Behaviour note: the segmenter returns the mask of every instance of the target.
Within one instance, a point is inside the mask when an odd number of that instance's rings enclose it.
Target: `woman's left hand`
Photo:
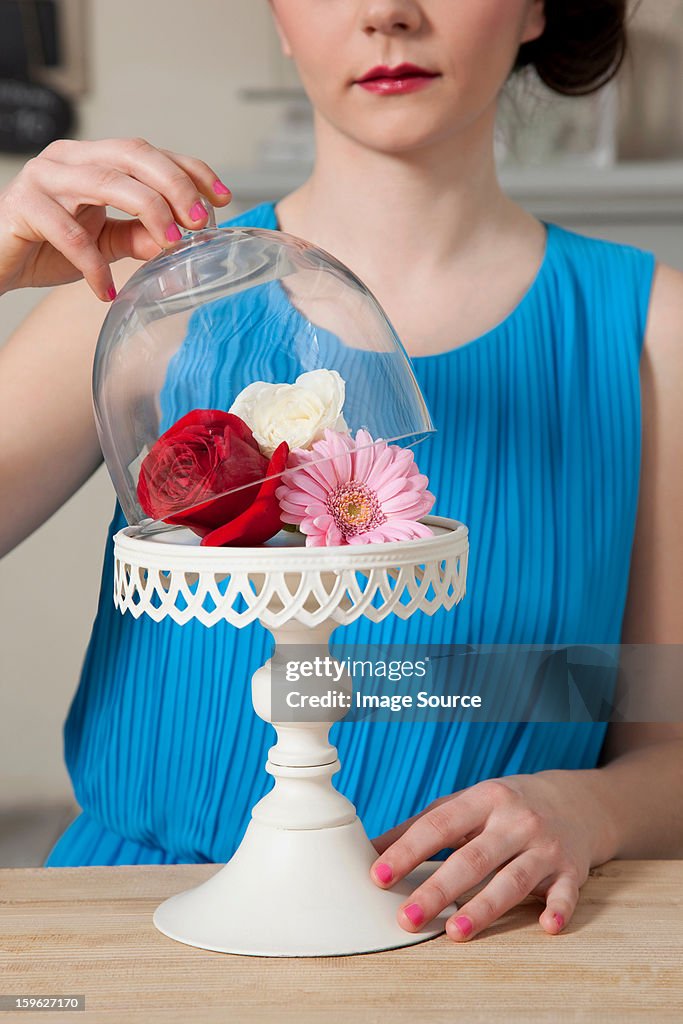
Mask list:
[[[614,841],[609,822],[591,790],[590,779],[599,769],[584,771],[555,770],[490,779],[435,801],[423,812],[372,841],[381,855],[371,868],[373,882],[386,889],[444,848],[455,850],[404,902],[398,912],[398,921],[407,931],[416,931],[464,894],[494,872],[489,882],[447,920],[446,932],[452,940],[470,939],[531,894],[541,898],[547,903],[538,921],[548,933],[557,934],[571,918],[591,866],[610,860]]]

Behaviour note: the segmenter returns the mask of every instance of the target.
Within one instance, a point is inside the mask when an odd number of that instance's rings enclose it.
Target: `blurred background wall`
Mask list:
[[[296,77],[280,56],[265,0],[116,0],[74,0],[83,4],[86,88],[77,102],[77,138],[142,135],[157,145],[204,158],[216,168],[235,193],[235,211],[264,199],[279,197],[302,180],[311,153],[307,107],[296,94]],[[103,468],[53,518],[0,563],[0,807],[14,807],[11,834],[28,837],[33,818],[16,809],[44,803],[38,815],[43,843],[73,809],[62,751],[62,724],[75,690],[97,598],[106,531],[115,497]],[[503,174],[510,191],[533,211],[585,232],[654,249],[661,259],[683,267],[683,0],[644,0],[636,18],[631,59],[617,91],[600,130],[613,133],[613,158],[544,153],[540,162],[508,161]],[[559,127],[561,105],[543,96],[534,100],[532,120],[522,112],[521,121],[537,140],[552,129],[556,138],[584,135],[592,112],[586,105],[583,124]],[[0,345],[45,292],[35,288],[0,297]],[[0,155],[0,189],[17,173],[28,156]],[[61,818],[50,825],[50,807],[60,808]],[[0,864],[4,821],[0,815]]]
[[[274,112],[272,105],[244,103],[237,94],[243,87],[273,85],[273,51],[275,44],[266,0],[116,0],[87,2],[87,90],[78,104],[78,138],[98,138],[140,135],[165,148],[202,157],[227,174],[231,163],[248,164],[253,160],[257,142],[268,135]],[[114,507],[114,495],[105,469],[101,469],[53,518],[0,563],[0,801],[65,798],[72,792],[62,756],[62,724],[76,684],[96,603],[106,530]],[[26,289],[0,297],[0,344],[4,343],[32,306],[46,295],[42,289]],[[28,156],[0,156],[0,189],[18,172]]]

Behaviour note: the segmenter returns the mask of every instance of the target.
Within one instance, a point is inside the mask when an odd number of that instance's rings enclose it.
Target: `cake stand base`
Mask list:
[[[152,921],[167,936],[182,943],[219,952],[259,956],[335,956],[386,950],[419,943],[443,933],[447,918],[456,910],[454,904],[418,933],[406,932],[397,922],[396,913],[400,905],[436,865],[427,865],[387,891],[379,888],[371,880],[368,869],[378,856],[357,817],[352,823],[329,829],[293,830],[274,828],[252,819],[241,844],[232,859],[205,883],[169,898],[157,908]]]

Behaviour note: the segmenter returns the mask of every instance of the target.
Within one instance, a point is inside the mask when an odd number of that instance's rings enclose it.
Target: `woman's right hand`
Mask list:
[[[24,287],[53,286],[84,278],[99,298],[110,302],[116,293],[109,263],[125,257],[146,261],[181,238],[178,223],[191,230],[205,226],[207,214],[202,198],[217,206],[226,206],[232,196],[208,164],[199,159],[156,148],[142,138],[87,141],[66,139],[55,141],[30,160],[0,194],[0,293]],[[107,205],[132,215],[132,219],[106,217]]]

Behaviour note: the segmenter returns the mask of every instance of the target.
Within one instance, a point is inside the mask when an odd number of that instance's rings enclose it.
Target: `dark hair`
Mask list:
[[[515,63],[515,70],[531,65],[545,84],[556,93],[578,96],[595,92],[615,76],[622,64],[627,50],[627,0],[545,0],[546,28],[540,37],[522,45]]]

